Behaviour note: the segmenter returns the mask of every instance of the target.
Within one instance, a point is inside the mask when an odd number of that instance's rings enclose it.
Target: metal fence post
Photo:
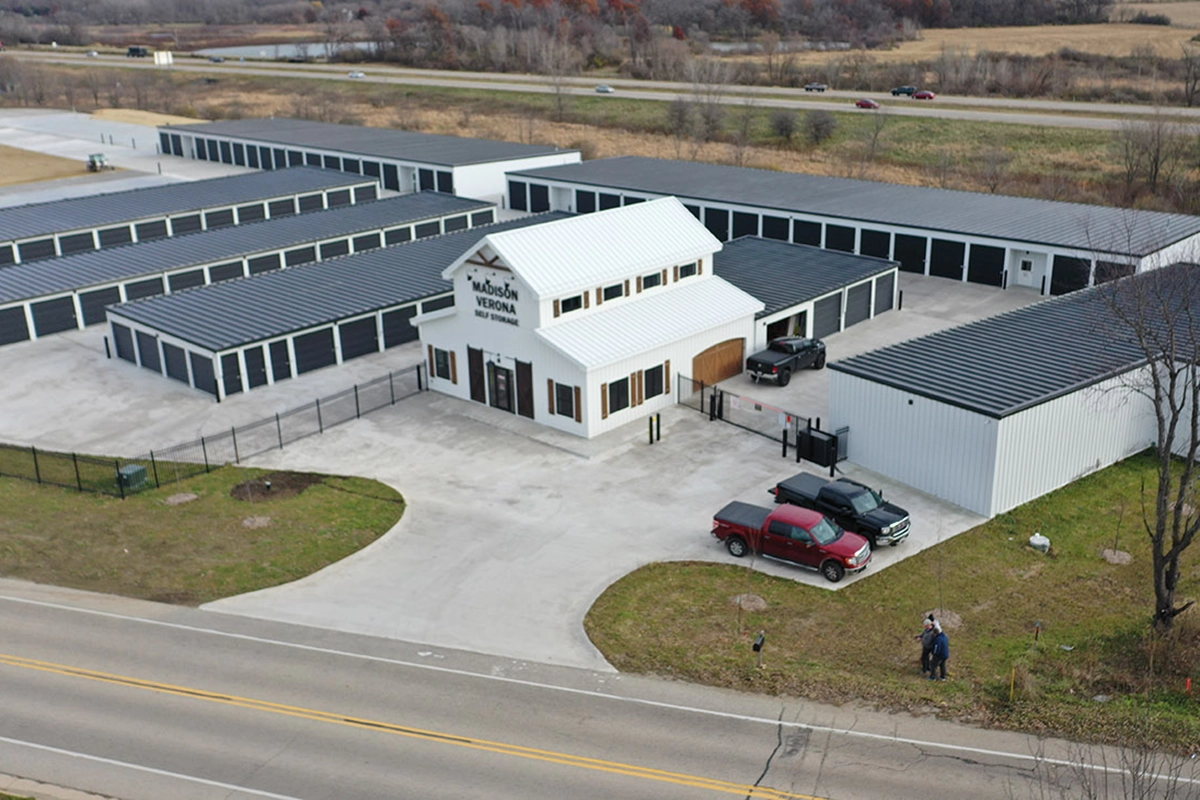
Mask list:
[[[240,459],[237,442],[236,435],[236,427],[231,427],[231,436],[233,447],[235,454],[235,464],[240,464]]]
[[[36,447],[32,446],[30,448],[33,460],[33,463],[35,471],[35,476],[37,483],[41,483],[39,462],[38,461]]]
[[[788,431],[786,427],[782,431],[782,457],[786,459],[787,458],[788,438]]]
[[[161,488],[161,484],[159,479],[155,457],[152,450],[149,453],[152,466],[152,470],[154,478],[156,484],[156,488]]]
[[[360,404],[358,386],[356,383],[354,386],[354,392],[356,411],[356,420],[361,418]]]
[[[389,382],[389,386],[391,401],[391,405],[395,405],[396,399],[394,385],[393,374],[390,370],[388,376]],[[418,367],[418,391],[420,391],[420,372]]]
[[[719,398],[717,408],[717,415],[719,419],[724,420],[724,402],[725,394],[724,390],[719,390]]]
[[[275,418],[277,430],[277,434],[279,443],[279,449],[283,449],[283,442],[281,428],[280,418],[278,413],[276,413]]]
[[[120,464],[119,460],[115,459],[114,464],[116,478],[121,500],[125,499],[124,487],[120,470]]]
[[[653,445],[654,441],[654,437],[653,418],[648,416],[648,430],[649,444]]]
[[[320,401],[318,397],[315,402],[317,416],[319,429],[319,433],[323,434],[323,423],[322,419],[320,405]]]
[[[419,363],[416,368],[417,380],[417,387],[419,392],[424,390],[422,383],[423,364]]]
[[[202,448],[202,453],[205,466],[205,471],[206,473],[210,472],[210,468],[207,453],[205,439],[202,435],[200,441]]]
[[[661,440],[661,413],[655,414],[655,430],[656,432],[655,437],[656,441]]]
[[[81,492],[83,491],[76,453],[72,452],[72,457],[78,490]]]

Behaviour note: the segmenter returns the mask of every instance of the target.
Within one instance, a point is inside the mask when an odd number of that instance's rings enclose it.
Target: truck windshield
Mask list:
[[[857,514],[865,514],[875,510],[882,505],[882,500],[874,491],[867,489],[850,498],[855,510]]]
[[[842,532],[837,526],[831,523],[828,519],[822,518],[819,523],[812,527],[809,532],[814,540],[821,545],[827,545],[837,540],[840,536]]]

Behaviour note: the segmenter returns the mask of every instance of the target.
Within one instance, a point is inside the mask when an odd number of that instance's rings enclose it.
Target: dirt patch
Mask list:
[[[324,482],[324,476],[313,473],[289,472],[274,472],[236,485],[230,491],[230,495],[233,499],[256,503],[288,498],[296,496],[309,487]]]
[[[261,516],[257,515],[255,516],[248,517],[242,520],[242,526],[249,529],[256,529],[268,527],[271,523],[271,518],[267,516]]]
[[[88,175],[86,166],[82,160],[78,161],[0,145],[0,186],[11,185],[64,178],[81,177]]]
[[[191,493],[178,493],[170,496],[164,502],[169,506],[178,506],[198,499],[198,495]]]
[[[1132,563],[1133,559],[1131,553],[1106,548],[1101,553],[1102,557],[1110,564],[1125,565]]]
[[[960,614],[951,610],[945,609],[930,609],[923,614],[923,619],[931,614],[941,625],[944,630],[955,630],[960,629],[963,625],[963,620]]]
[[[92,114],[93,118],[117,122],[153,126],[172,124],[195,124],[205,121],[193,118],[133,109],[97,109]]]
[[[764,598],[753,594],[739,594],[730,599],[731,606],[740,606],[743,610],[756,612],[766,610],[768,605]]]

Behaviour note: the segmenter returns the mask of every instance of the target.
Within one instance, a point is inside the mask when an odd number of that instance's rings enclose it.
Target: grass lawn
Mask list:
[[[181,482],[145,491],[123,500],[37,484],[13,478],[0,479],[0,576],[163,602],[193,605],[302,578],[365,547],[391,528],[404,512],[404,501],[393,489],[366,479],[224,467]],[[167,499],[186,493],[197,498],[172,506]]]
[[[1200,750],[1200,704],[1184,690],[1189,676],[1200,686],[1200,610],[1183,615],[1174,638],[1161,642],[1148,628],[1153,601],[1148,540],[1140,525],[1142,479],[1152,480],[1153,460],[1140,455],[1084,479],[835,592],[764,575],[740,566],[705,563],[653,564],[624,577],[601,596],[586,618],[587,633],[612,664],[622,671],[662,675],[712,685],[838,702],[860,700],[886,708],[934,712],[973,722],[1098,741],[1128,741],[1127,725],[1145,732],[1138,743],[1189,753]],[[919,676],[917,635],[923,615],[940,608],[951,641],[950,682],[933,684]],[[1200,550],[1186,558],[1179,599],[1200,595]],[[765,611],[740,611],[734,598],[745,593],[765,600]],[[1130,565],[1111,564],[1100,555],[1114,544],[1134,557]],[[1027,538],[1037,530],[1052,539],[1050,555],[1028,548]],[[756,668],[751,642],[760,629],[766,632],[763,669]]]

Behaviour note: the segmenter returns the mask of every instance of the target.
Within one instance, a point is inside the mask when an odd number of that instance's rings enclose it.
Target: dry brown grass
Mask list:
[[[1128,14],[1132,15],[1142,12],[1153,15],[1164,14],[1171,19],[1173,27],[1179,27],[1200,28],[1200,2],[1193,2],[1131,3],[1122,4],[1118,7],[1117,12],[1127,10]]]
[[[0,186],[11,185],[64,178],[81,177],[87,174],[86,165],[82,162],[0,145]]]

